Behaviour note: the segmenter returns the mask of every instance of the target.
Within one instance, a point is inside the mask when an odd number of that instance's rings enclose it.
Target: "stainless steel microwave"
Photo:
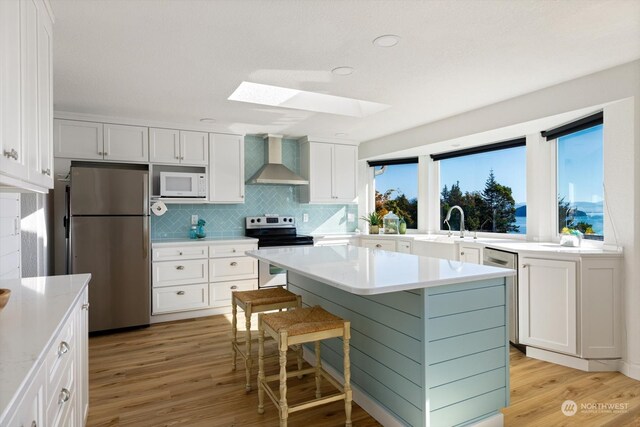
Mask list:
[[[207,183],[206,174],[198,173],[168,172],[160,172],[160,196],[165,197],[205,198],[207,197]]]

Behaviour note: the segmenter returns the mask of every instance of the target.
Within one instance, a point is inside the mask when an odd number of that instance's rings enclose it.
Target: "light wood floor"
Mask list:
[[[89,426],[216,426],[233,427],[277,425],[277,410],[266,397],[264,415],[257,415],[257,391],[245,395],[243,363],[239,358],[237,371],[230,371],[230,325],[227,316],[213,316],[204,318],[160,324],[134,331],[90,338],[90,397]],[[527,358],[512,349],[511,356],[511,405],[505,412],[505,426],[640,426],[640,383],[617,373],[587,373]],[[344,426],[343,404],[337,402],[332,404],[294,414],[289,417],[290,426]],[[580,403],[628,403],[628,412],[620,414],[587,414],[579,412],[572,417],[565,417],[560,410],[560,404],[568,398]],[[296,398],[293,402],[314,397],[314,381],[312,376],[301,379],[289,379],[289,395]],[[354,403],[353,420],[356,427],[380,425]],[[273,368],[268,373],[277,373],[277,363],[266,363]],[[291,356],[291,368],[295,366],[295,358]],[[331,392],[331,387],[325,384],[325,392]]]

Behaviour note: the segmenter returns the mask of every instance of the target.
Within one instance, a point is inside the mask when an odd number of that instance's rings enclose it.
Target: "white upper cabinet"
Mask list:
[[[206,132],[180,131],[180,160],[182,164],[189,165],[207,165],[209,161],[209,146],[208,135]]]
[[[26,140],[22,138],[21,115],[21,85],[15,83],[21,81],[21,16],[20,3],[16,1],[0,1],[0,96],[0,170],[4,174],[19,178],[27,178],[27,171]]]
[[[210,201],[218,203],[244,203],[244,188],[245,184],[244,173],[244,137],[240,135],[216,134],[212,133],[209,136],[209,149],[210,159],[209,181]]]
[[[306,203],[354,203],[356,198],[357,146],[318,142],[310,142],[303,139],[301,147],[301,175],[309,180],[309,185],[301,188],[302,201]]]
[[[104,150],[103,154],[105,160],[117,161],[149,162],[148,147],[148,127],[122,125],[104,124]]]
[[[180,164],[180,131],[169,129],[149,128],[149,147],[150,163],[157,163]]]
[[[209,148],[208,134],[205,132],[183,131],[169,129],[149,128],[150,163],[155,163],[193,165],[200,165],[204,166],[208,165],[209,158],[208,154]]]
[[[77,159],[99,160],[103,159],[103,124],[91,122],[64,120],[56,120],[54,122],[54,156],[57,157]]]
[[[53,186],[52,170],[52,21],[46,6],[42,0],[5,0],[0,2],[0,83],[0,181],[6,181],[2,176],[13,178],[11,185],[38,191],[45,191]]]

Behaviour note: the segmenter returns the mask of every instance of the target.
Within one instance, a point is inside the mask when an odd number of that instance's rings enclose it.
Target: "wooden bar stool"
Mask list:
[[[246,384],[245,388],[248,393],[251,389],[250,381],[252,368],[251,347],[251,317],[253,313],[259,313],[274,310],[278,310],[301,307],[301,297],[281,287],[275,287],[256,290],[246,291],[237,291],[232,293],[232,369],[236,370],[236,361],[238,352],[245,362],[246,378]],[[237,339],[237,307],[239,307],[245,312],[245,323],[246,327],[245,338],[245,353],[240,348],[240,344]],[[298,348],[298,362],[300,369],[302,366],[302,348]]]
[[[280,427],[287,427],[288,414],[328,403],[345,399],[346,427],[351,427],[352,391],[350,385],[350,364],[349,355],[350,323],[326,311],[318,306],[314,307],[302,308],[280,313],[259,314],[259,350],[258,397],[259,401],[258,410],[260,414],[264,413],[264,391],[269,396],[279,410],[280,420]],[[337,337],[343,337],[344,371],[344,382],[343,387],[322,368],[320,353],[320,340],[326,339]],[[308,373],[315,373],[316,390],[315,399],[289,407],[287,403],[287,377],[304,375]],[[316,366],[304,370],[299,367],[297,371],[287,373],[286,368],[287,359],[286,355],[288,347],[294,345],[299,345],[310,342],[315,342]],[[265,332],[276,340],[278,346],[280,371],[279,375],[265,376],[264,367],[264,346]],[[321,375],[341,393],[322,398],[320,390]],[[269,386],[267,382],[279,379],[279,399]]]

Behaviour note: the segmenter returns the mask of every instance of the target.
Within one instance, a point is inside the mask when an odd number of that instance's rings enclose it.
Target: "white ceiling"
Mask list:
[[[195,124],[203,117],[216,118],[216,130],[249,133],[276,133],[291,136],[310,135],[335,139],[335,133],[348,133],[347,139],[364,141],[464,112],[640,58],[640,1],[634,0],[457,0],[429,1],[319,0],[51,0],[56,20],[54,31],[54,100],[55,110]],[[256,105],[226,100],[243,80],[389,104],[389,109],[364,118],[351,117]],[[383,34],[401,35],[401,42],[394,48],[373,47],[371,40]],[[333,76],[330,70],[339,66],[355,67],[351,76]]]

